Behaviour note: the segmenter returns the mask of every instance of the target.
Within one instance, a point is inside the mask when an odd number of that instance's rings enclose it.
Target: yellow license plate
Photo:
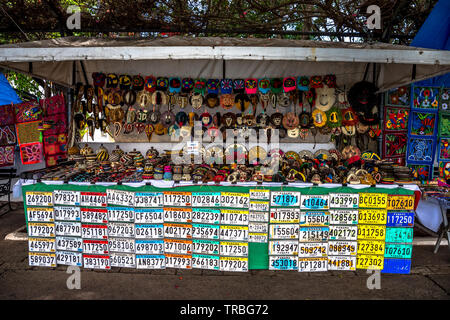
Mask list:
[[[362,239],[367,240],[384,240],[386,235],[386,226],[376,225],[358,225],[358,240]]]
[[[386,225],[387,219],[387,210],[383,209],[359,209],[358,219],[358,223],[361,224],[375,224]]]
[[[385,250],[385,243],[386,242],[382,241],[364,240],[360,240],[356,243],[358,243],[358,255],[360,254],[379,255],[383,255]]]
[[[414,208],[415,197],[412,195],[391,195],[393,196],[388,196],[387,201],[387,209],[390,210],[413,210]]]
[[[358,255],[357,257],[357,261],[356,268],[359,269],[367,269],[378,270],[382,270],[384,266],[384,256],[382,255]]]
[[[386,209],[387,205],[387,201],[388,195],[383,193],[360,193],[359,202],[359,207],[362,208],[373,208]]]

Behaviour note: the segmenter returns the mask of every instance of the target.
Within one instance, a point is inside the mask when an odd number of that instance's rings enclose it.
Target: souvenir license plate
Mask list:
[[[384,255],[385,246],[385,242],[383,241],[363,240],[359,240],[358,243],[358,254],[380,255]]]
[[[301,198],[301,209],[313,209],[324,210],[329,209],[329,195],[302,195]]]
[[[250,191],[249,189],[250,199],[259,200],[270,200],[270,190],[255,189],[251,189]]]
[[[388,196],[387,194],[379,193],[360,193],[359,196],[359,207],[362,208],[373,208],[386,209],[387,205],[387,200]]]
[[[136,255],[136,268],[139,269],[165,269],[165,256],[163,255]]]
[[[388,227],[386,230],[386,242],[408,243],[412,243],[413,239],[413,228],[405,228],[401,227],[397,228],[393,227]]]
[[[29,255],[29,266],[50,267],[56,267],[56,254],[52,253],[44,253],[30,252]]]
[[[51,192],[26,192],[26,205],[29,206],[53,206],[53,193]]]
[[[248,255],[248,243],[246,242],[220,242],[220,255],[228,256],[247,257]]]
[[[135,235],[136,239],[163,239],[164,237],[164,228],[163,224],[135,224]]]
[[[271,192],[271,206],[299,206],[300,202],[300,192]]]
[[[109,223],[108,224],[108,236],[114,237],[133,238],[135,237],[135,231],[134,224],[128,223],[111,222]]]
[[[166,268],[192,269],[192,257],[189,255],[168,254],[167,254],[165,256],[165,264]]]
[[[82,266],[82,253],[80,252],[60,251],[59,250],[56,254],[56,260],[58,265],[81,266]]]
[[[119,222],[134,222],[135,220],[135,215],[134,208],[116,207],[109,207],[107,208],[108,216],[108,221]]]
[[[151,192],[139,192],[135,193],[135,207],[163,207],[164,201],[162,192],[157,193]]]
[[[121,190],[107,189],[107,203],[110,204],[114,205],[127,206],[134,207],[135,203],[134,202],[135,195],[134,192],[127,191]]]
[[[164,210],[164,222],[175,222],[188,223],[192,222],[192,209],[190,208],[171,208],[165,207]]]
[[[298,239],[299,228],[299,224],[273,224],[271,225],[270,226],[270,238],[273,239]]]
[[[330,210],[330,223],[331,225],[335,224],[348,225],[354,225],[358,224],[358,210]]]
[[[330,208],[354,209],[359,207],[359,194],[357,193],[330,193]]]
[[[125,253],[111,253],[110,257],[110,261],[111,267],[132,268],[136,268],[136,263],[135,254]]]
[[[222,192],[221,195],[221,206],[224,207],[245,208],[249,208],[249,194],[247,193],[236,193]]]
[[[79,206],[80,204],[81,195],[79,191],[63,190],[54,190],[53,192],[54,204],[57,205],[64,205]]]
[[[219,254],[220,245],[220,241],[203,240],[195,239],[193,241],[193,253],[209,255],[214,254]]]
[[[301,212],[300,217],[300,225],[303,226],[329,226],[330,222],[330,213],[327,211],[304,211],[306,212]]]
[[[221,224],[220,229],[220,238],[221,240],[242,241],[248,241],[248,226],[222,226]]]
[[[135,244],[136,248],[136,254],[153,255],[159,255],[164,254],[164,240],[136,240]]]
[[[356,241],[358,235],[357,226],[336,226],[334,225],[329,227],[329,240],[341,240]]]
[[[115,252],[131,253],[135,253],[135,241],[134,239],[126,238],[109,238],[108,240],[109,250]],[[136,244],[138,240],[136,240]]]
[[[409,259],[385,259],[384,262],[384,267],[382,271],[381,270],[382,273],[403,274],[408,274],[410,273],[411,265],[411,260]]]
[[[385,226],[375,225],[358,225],[358,239],[373,240],[384,240],[386,235],[386,228]]]
[[[57,221],[59,222],[55,222],[55,227],[56,235],[59,236],[68,236],[81,237],[81,223],[79,222],[63,222]]]
[[[179,207],[191,206],[192,199],[191,198],[191,193],[189,192],[164,192],[164,206],[181,206]]]
[[[269,256],[269,270],[298,270],[298,258],[295,256]]]
[[[61,251],[71,251],[82,252],[83,248],[82,247],[82,238],[61,237],[56,237],[56,250]]]
[[[268,222],[269,220],[269,212],[254,212],[250,211],[249,214],[249,221],[256,222]]]
[[[164,222],[164,218],[163,214],[164,212],[162,208],[158,209],[135,209],[135,223],[143,224],[144,223],[162,223]]]
[[[249,222],[249,232],[252,233],[268,233],[269,231],[269,227],[267,223],[253,222]]]
[[[108,241],[106,240],[88,240],[84,239],[83,242],[83,253],[94,254],[108,254],[109,252],[109,248]]]
[[[84,268],[89,269],[101,269],[108,270],[111,268],[110,265],[110,260],[108,255],[87,255],[83,254],[83,262]]]
[[[224,225],[248,225],[248,211],[246,210],[230,210],[225,209],[221,210],[221,224]]]
[[[188,240],[169,239],[165,239],[164,242],[164,252],[166,253],[170,253],[186,255],[192,254],[192,241]]]
[[[328,243],[326,242],[312,242],[310,243],[299,243],[298,256],[298,257],[305,258],[321,257],[325,257],[327,256],[328,248]]]
[[[300,215],[300,209],[296,208],[273,208],[270,213],[270,223],[299,223]]]
[[[28,207],[27,210],[27,218],[29,222],[54,222],[55,219],[54,212],[53,208],[46,208],[32,207]]]
[[[85,208],[81,208],[81,221],[85,223],[107,223],[108,221],[108,213],[106,207],[105,209]]]
[[[221,213],[219,209],[199,209],[195,208],[193,209],[192,210],[192,222],[196,223],[207,224],[218,224],[220,223],[220,219]]]
[[[412,253],[412,245],[408,244],[395,244],[389,243],[385,245],[385,250],[384,254],[385,258],[398,258],[411,259]]]
[[[237,272],[247,272],[248,270],[248,258],[238,257],[220,257],[220,271]]]
[[[329,256],[328,259],[328,270],[351,271],[356,269],[356,256]]]
[[[261,233],[249,232],[249,240],[247,241],[254,243],[267,243],[268,241],[268,233]]]
[[[219,239],[219,233],[220,228],[219,225],[215,225],[197,224],[193,224],[192,226],[193,234],[192,232],[193,238],[207,239],[216,240],[214,239]]]
[[[29,238],[28,241],[29,252],[37,252],[54,253],[56,250],[56,244],[55,239],[37,238]]]
[[[383,255],[362,255],[358,254],[357,259],[357,263],[356,265],[357,269],[363,269],[382,270],[383,268],[384,259]]]
[[[71,207],[59,206],[55,206],[54,209],[55,220],[58,221],[81,221],[81,212],[80,207]]]
[[[107,226],[105,225],[85,224],[82,224],[82,238],[95,239],[107,239],[108,237],[107,230]]]
[[[321,258],[299,258],[298,261],[298,271],[301,272],[320,272],[327,271],[328,269],[328,258],[324,257],[319,257]]]
[[[220,269],[219,264],[219,260],[220,258],[218,256],[206,255],[193,254],[192,257],[192,267],[194,268],[201,269],[214,270],[218,270]]]
[[[204,192],[200,193],[192,193],[192,206],[195,207],[218,207],[220,206],[221,196],[220,192],[202,193]]]
[[[28,235],[31,237],[55,237],[55,224],[53,223],[39,223],[32,222],[28,223]]]
[[[186,224],[182,224],[164,223],[164,237],[167,238],[185,238],[189,239],[192,238],[192,225]]]
[[[387,209],[390,210],[414,210],[414,206],[415,198],[413,195],[405,195],[401,196],[397,195],[392,195],[387,197]]]
[[[269,241],[269,255],[297,255],[299,251],[299,244],[297,240],[277,240],[275,241]]]
[[[358,219],[358,223],[363,224],[377,224],[386,225],[387,217],[387,211],[383,209],[361,209],[359,210]]]
[[[328,255],[331,256],[340,256],[338,255],[352,256],[357,254],[358,245],[356,241],[329,241],[328,244]]]
[[[96,207],[106,207],[107,205],[107,196],[106,192],[81,192],[81,199],[80,204],[81,206]]]
[[[387,215],[387,221],[386,225],[389,227],[412,227],[414,224],[414,212],[388,212]]]
[[[299,241],[302,242],[311,242],[322,241],[326,241],[328,240],[329,232],[329,228],[327,227],[300,227]]]
[[[269,211],[270,205],[269,201],[264,201],[250,200],[250,204],[249,209],[253,211]]]

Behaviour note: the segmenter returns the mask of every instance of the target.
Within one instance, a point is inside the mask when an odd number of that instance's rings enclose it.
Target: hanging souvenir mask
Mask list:
[[[102,87],[105,85],[106,75],[104,73],[100,73],[96,72],[92,74],[93,81],[93,85],[96,87]]]
[[[233,108],[234,104],[234,99],[232,95],[230,94],[222,94],[220,97],[220,103],[223,109],[224,108],[226,110]]]
[[[334,104],[336,99],[335,94],[335,90],[334,88],[330,88],[327,86],[321,86],[323,87],[316,88],[315,92],[316,92],[315,106],[316,108],[325,112],[329,110]]]
[[[148,76],[145,78],[145,82],[144,87],[145,91],[152,93],[155,92],[156,88],[156,78],[153,76]]]
[[[236,122],[236,116],[234,113],[228,112],[230,113],[224,113],[226,114],[222,115],[222,125],[227,128],[231,128],[235,126]]]
[[[243,112],[247,110],[250,104],[250,100],[248,96],[246,94],[242,93],[235,95],[235,103],[236,107],[239,111]]]
[[[321,76],[312,76],[310,79],[310,88],[321,88],[323,87],[322,78]]]
[[[188,114],[189,118],[189,126],[192,127],[194,126],[194,122],[198,120],[199,119],[197,114],[193,112],[191,112]]]
[[[256,121],[259,127],[264,128],[270,123],[270,118],[267,114],[263,113],[258,115]]]
[[[274,94],[278,94],[282,92],[283,88],[283,82],[281,78],[272,78],[271,81],[271,92]]]
[[[222,95],[227,94],[231,94],[233,90],[233,80],[231,79],[224,79],[220,80],[220,85],[221,93]]]
[[[128,90],[130,89],[132,84],[132,80],[130,76],[125,74],[119,76],[119,81],[120,89],[123,90]]]
[[[308,77],[304,76],[300,77],[298,77],[297,82],[297,87],[299,91],[308,91],[309,89],[309,82],[310,82]]]
[[[327,126],[331,128],[333,128],[340,127],[342,122],[342,115],[340,110],[336,107],[333,107],[326,112],[327,118]]]
[[[194,80],[191,78],[183,78],[181,82],[181,92],[185,93],[189,93],[193,90],[194,86]]]
[[[358,113],[358,117],[359,121],[367,125],[374,125],[379,123],[379,119],[378,110],[377,106],[373,106],[372,110],[369,111],[364,113]]]
[[[287,108],[288,107],[292,104],[291,103],[290,95],[286,93],[282,93],[277,100],[278,100],[278,104],[279,106]]]
[[[148,118],[149,118],[150,122],[154,125],[155,125],[160,122],[161,115],[159,111],[155,111],[151,112]]]
[[[221,114],[220,112],[216,112],[216,113],[213,118],[213,124],[215,127],[219,127],[221,124]]]
[[[336,88],[336,76],[331,74],[332,75],[328,75],[324,76],[323,81],[323,83],[329,87],[330,88]]]
[[[347,146],[342,150],[341,155],[344,160],[345,160],[349,159],[353,157],[360,157],[361,153],[359,149],[356,147],[352,145],[348,146]]]
[[[258,80],[254,78],[246,78],[244,82],[245,90],[245,94],[250,95],[252,94],[256,94],[258,89]]]
[[[327,126],[324,126],[319,128],[319,132],[323,135],[328,135],[330,134],[332,129],[331,128]]]
[[[209,94],[213,94],[218,95],[219,91],[220,81],[217,79],[208,79],[206,83],[207,91]]]
[[[124,91],[122,99],[125,104],[129,106],[133,106],[136,101],[136,93],[132,90],[126,90],[128,91]]]
[[[205,99],[206,101],[206,105],[210,108],[214,108],[219,105],[219,99],[217,95],[217,94],[212,93],[208,93]]]
[[[243,124],[243,117],[242,113],[237,113],[236,116],[236,123],[238,126],[242,126]]]
[[[346,136],[351,136],[355,135],[356,131],[356,127],[353,125],[351,125],[349,126],[346,125],[341,127],[342,133]]]
[[[369,126],[366,125],[360,122],[359,121],[356,125],[356,129],[358,133],[363,134],[367,133],[369,130]]]
[[[174,77],[169,79],[169,92],[172,93],[177,93],[181,92],[181,82],[180,78]]]
[[[301,130],[297,127],[292,129],[287,130],[287,136],[290,138],[295,138],[299,137],[300,131]]]
[[[119,80],[116,74],[111,73],[107,75],[106,82],[106,87],[109,88],[116,88],[118,84]]]
[[[144,79],[139,75],[137,75],[132,78],[132,89],[135,91],[139,91],[143,90],[144,86]]]
[[[345,109],[349,107],[348,104],[347,92],[345,91],[341,91],[338,93],[337,100],[338,98],[339,107]]]
[[[245,90],[245,84],[243,79],[234,79],[233,82],[233,93],[238,94],[243,94]]]
[[[362,81],[357,83],[352,86],[348,93],[348,100],[351,106],[355,112],[360,113],[370,113],[377,102],[376,92],[378,89],[374,84],[366,81]]]
[[[169,86],[169,81],[167,77],[158,77],[156,81],[156,90],[163,91],[161,92],[166,92]]]
[[[275,113],[271,115],[270,120],[273,126],[275,126],[277,128],[281,127],[283,118],[283,115],[280,113]]]
[[[202,107],[203,103],[203,97],[201,93],[195,92],[191,95],[190,99],[190,103],[194,109],[199,109]]]
[[[202,78],[198,79],[197,78],[194,82],[194,93],[198,93],[199,94],[204,95],[206,90],[206,80]]]
[[[319,109],[315,109],[312,113],[312,117],[314,126],[319,128],[325,126],[326,122],[327,122],[327,118],[326,113]]]
[[[208,127],[212,122],[212,117],[209,113],[205,112],[206,113],[202,113],[200,117],[202,124],[203,127]]]
[[[151,103],[152,101],[152,97],[150,93],[144,90],[140,91],[139,91],[136,98],[137,101],[139,106],[143,108],[147,108]]]
[[[148,115],[148,111],[146,110],[139,110],[137,113],[137,121],[143,123],[145,123],[147,120]]]
[[[247,127],[251,127],[255,125],[255,119],[253,115],[246,115],[245,117],[244,115],[243,121],[244,125],[249,126]]]
[[[288,113],[284,115],[282,122],[283,126],[286,130],[291,130],[297,128],[299,124],[299,118],[292,112],[288,112]],[[289,135],[289,132],[288,133]]]
[[[296,89],[296,79],[293,77],[285,77],[283,81],[283,91],[286,93],[290,92]]]
[[[189,103],[189,99],[187,95],[188,94],[183,93],[176,95],[176,104],[182,109],[184,109]]]
[[[342,124],[345,126],[353,126],[358,122],[358,118],[354,111],[353,112],[352,108],[349,108],[342,110]]]
[[[154,124],[154,132],[158,135],[163,135],[167,133],[167,128],[165,128],[163,124],[159,123],[158,122],[155,126]]]
[[[167,103],[167,99],[166,94],[162,91],[156,90],[152,95],[151,102],[154,106],[158,105],[166,105]]]
[[[261,94],[265,94],[269,93],[270,89],[270,80],[267,78],[263,78],[258,81],[258,89]]]
[[[175,117],[176,123],[181,127],[185,125],[188,121],[188,116],[185,112],[181,111],[177,113]]]
[[[161,114],[161,120],[160,120],[163,125],[167,128],[171,126],[175,123],[175,116],[171,111],[167,111]]]

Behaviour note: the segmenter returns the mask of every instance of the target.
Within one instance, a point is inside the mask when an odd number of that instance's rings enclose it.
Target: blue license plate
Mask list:
[[[385,258],[384,261],[384,269],[380,272],[384,273],[403,274],[408,274],[410,273],[411,265],[411,260],[409,259],[391,259]]]
[[[414,212],[388,212],[387,217],[387,224],[385,224],[389,227],[412,227],[414,224]]]

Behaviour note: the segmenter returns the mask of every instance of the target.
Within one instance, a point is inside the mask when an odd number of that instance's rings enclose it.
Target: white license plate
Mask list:
[[[350,225],[342,226],[332,225],[331,227],[330,225],[329,236],[329,240],[341,240],[356,241],[357,239],[357,226],[348,226]]]
[[[163,193],[161,192],[137,192],[139,193],[135,193],[135,207],[163,207],[164,202],[163,201]]]
[[[183,238],[188,239],[192,238],[192,225],[186,224],[182,224],[164,223],[164,237],[167,238]]]
[[[326,242],[315,242],[301,243],[300,241],[299,246],[298,257],[303,258],[305,258],[326,257],[328,252],[328,243]]]
[[[297,255],[298,253],[299,248],[299,244],[297,240],[278,240],[274,241],[269,241],[269,255]]]
[[[351,271],[356,270],[356,256],[329,256],[328,259],[328,270]]]
[[[128,223],[110,222],[108,225],[108,236],[115,237],[130,238],[134,238],[135,236],[135,231],[134,224]]]
[[[269,211],[270,206],[270,202],[268,201],[264,201],[250,200],[250,204],[249,209],[253,211]]]
[[[330,218],[331,216],[330,223],[331,225],[335,224],[344,225],[354,225],[358,224],[358,210],[330,210]]]
[[[56,260],[58,265],[81,266],[82,266],[82,253],[80,252],[60,251],[59,250],[56,254]]]
[[[164,240],[135,240],[136,252],[136,254],[147,255],[159,255],[164,254]]]
[[[248,255],[248,243],[246,242],[220,242],[220,255],[226,256],[247,257]]]
[[[204,239],[209,239],[214,240],[219,239],[219,225],[196,224],[193,224],[192,227],[192,232],[193,238]]]
[[[187,207],[191,206],[192,198],[191,192],[164,192],[164,206],[172,206]]]
[[[221,212],[221,224],[224,225],[248,225],[248,211],[246,210],[234,210],[222,209]]]
[[[82,252],[83,249],[82,244],[82,238],[62,237],[56,237],[56,250],[61,251],[71,251]]]
[[[238,257],[220,257],[220,271],[237,272],[248,272],[248,258]]]
[[[192,267],[192,257],[189,255],[170,254],[166,254],[165,257],[165,264],[166,268],[191,269]]]
[[[209,255],[215,254],[219,254],[220,245],[219,241],[204,240],[198,239],[194,239],[193,242],[193,253]]]
[[[134,208],[118,207],[109,207],[107,208],[108,214],[108,221],[113,222],[134,222],[135,220],[135,215]]]
[[[271,194],[271,206],[294,206],[298,207],[300,204],[300,192],[292,192],[272,191]]]
[[[219,209],[209,209],[195,208],[193,209],[192,210],[192,222],[194,223],[207,224],[219,224],[220,222],[220,218],[221,214]]]
[[[310,210],[325,210],[329,209],[329,195],[302,195],[301,198],[301,209]]]
[[[252,190],[249,190],[250,195],[250,199],[259,200],[270,200],[270,190],[254,189],[250,189]]]
[[[27,210],[27,218],[29,222],[54,222],[55,220],[54,212],[53,208],[48,208],[40,207],[42,208],[36,207],[28,207]]]
[[[296,208],[273,208],[270,212],[270,223],[299,223],[300,213],[300,209]]]
[[[164,251],[165,253],[169,253],[187,255],[192,254],[193,246],[192,241],[190,240],[167,239],[166,239],[164,241]]]
[[[56,206],[54,208],[55,220],[58,221],[81,221],[81,212],[80,207],[57,206]]]
[[[329,248],[328,252],[329,256],[337,256],[341,255],[350,256],[356,256],[358,247],[356,241],[329,241],[328,244]]]
[[[329,232],[329,228],[327,227],[300,227],[299,241],[302,242],[314,242],[327,241],[328,239]]]
[[[164,237],[164,233],[163,224],[135,224],[135,235],[136,239],[163,239]]]
[[[221,240],[242,241],[248,241],[248,226],[233,226],[221,225],[220,228],[220,238]]]
[[[134,207],[135,203],[134,202],[135,196],[134,192],[127,191],[121,190],[107,189],[107,203],[110,204],[114,205],[125,206]]]
[[[56,250],[56,244],[55,239],[39,238],[30,238],[29,237],[28,242],[29,252],[33,252],[54,253]]]
[[[81,223],[79,222],[63,222],[57,221],[56,223],[55,221],[55,226],[56,236],[66,236],[81,237]]]
[[[165,269],[165,256],[163,255],[136,255],[136,268],[139,269]]]
[[[252,233],[268,233],[269,231],[269,225],[266,223],[253,222],[249,222],[249,232]]]
[[[221,195],[221,206],[223,207],[244,208],[249,208],[249,194],[247,193],[238,193],[222,192]]]
[[[202,269],[211,270],[218,270],[220,269],[219,264],[219,256],[205,255],[193,254],[192,257],[192,268]]]
[[[93,239],[107,239],[108,237],[107,230],[107,226],[105,225],[91,224],[82,224],[82,238]]]
[[[131,253],[135,253],[135,241],[134,239],[126,238],[109,238],[108,241],[109,250],[113,252]]]
[[[108,270],[111,268],[110,264],[110,260],[108,255],[89,255],[83,254],[83,264],[84,268],[89,269],[101,269]]]
[[[269,212],[260,212],[250,211],[249,214],[249,221],[256,222],[269,222]]]
[[[193,193],[192,194],[192,207],[218,207],[220,206],[220,202],[221,196],[220,192],[211,192],[207,193],[203,192],[195,192]]]
[[[107,223],[108,221],[108,213],[106,207],[105,209],[85,208],[81,208],[81,221],[84,223]]]
[[[359,204],[359,194],[357,193],[330,193],[330,208],[354,209],[358,208]]]
[[[192,209],[190,208],[174,208],[164,207],[164,222],[168,222],[187,223],[191,223],[192,221]]]
[[[164,212],[162,208],[158,208],[160,209],[135,209],[135,223],[144,224],[148,223],[152,224],[157,223],[163,223],[164,219],[163,214]]]
[[[92,254],[108,254],[109,252],[109,248],[108,241],[106,240],[88,240],[84,239],[83,242],[83,253]]]
[[[57,205],[64,205],[79,206],[80,204],[81,199],[81,195],[79,191],[65,190],[54,190],[53,193],[54,204]]]
[[[267,243],[268,241],[268,233],[261,233],[249,232],[249,239],[248,241],[252,243]]]
[[[81,206],[96,207],[106,207],[107,205],[107,196],[106,192],[81,192],[81,199],[80,204]]]
[[[330,222],[330,215],[328,211],[302,211],[300,217],[300,225],[303,226],[329,226]]]
[[[328,270],[328,258],[326,257],[319,257],[317,258],[299,258],[298,261],[298,271],[301,272],[323,272]]]
[[[299,225],[297,224],[271,224],[270,227],[270,238],[273,239],[298,239],[299,235]]]
[[[53,193],[51,192],[26,192],[26,206],[53,206]]]
[[[136,263],[135,254],[127,253],[111,253],[110,257],[110,261],[111,267],[130,268],[136,268]]]
[[[270,256],[269,259],[269,270],[298,270],[298,258],[295,256]]]
[[[50,267],[56,267],[56,254],[54,253],[45,253],[29,252],[29,266]]]
[[[55,237],[55,224],[53,223],[41,223],[32,222],[28,223],[28,235],[31,237]]]

